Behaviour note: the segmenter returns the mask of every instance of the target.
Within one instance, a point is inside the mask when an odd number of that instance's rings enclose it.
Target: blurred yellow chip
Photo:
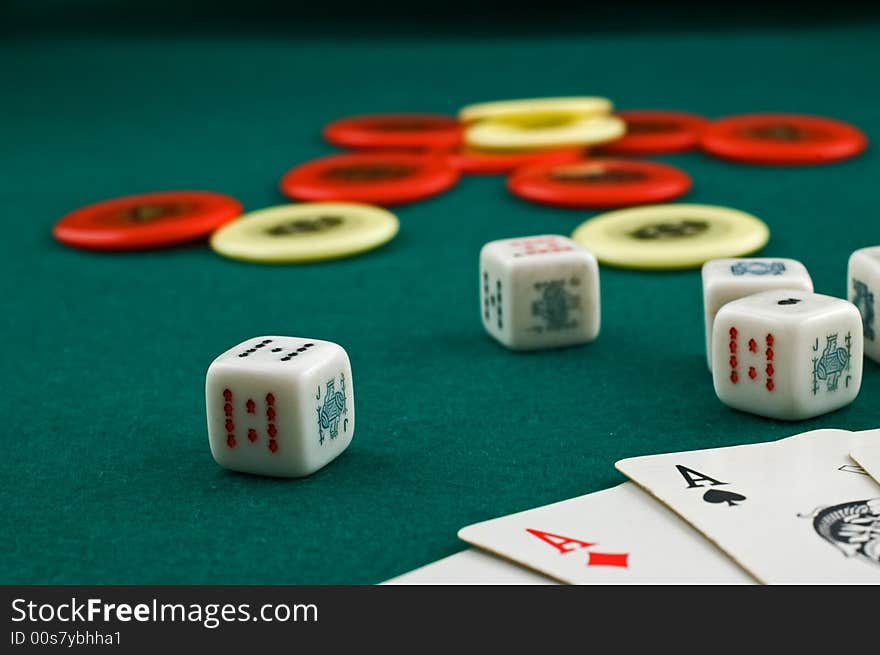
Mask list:
[[[465,143],[469,148],[494,151],[536,150],[566,147],[581,147],[610,142],[624,135],[626,128],[623,120],[613,116],[598,116],[586,117],[564,112],[543,112],[520,116],[481,121],[467,127],[465,131]]]
[[[265,263],[287,263],[306,262],[348,257],[377,247],[391,240],[398,233],[399,223],[395,215],[382,208],[358,203],[326,202],[315,202],[276,206],[248,213],[218,230],[212,235],[210,243],[215,252],[233,259]]]
[[[488,102],[468,105],[460,110],[458,116],[460,121],[467,123],[490,119],[500,119],[538,113],[552,113],[573,114],[579,116],[594,116],[610,114],[613,109],[611,101],[604,97],[585,96],[581,97],[562,97],[507,100]]]
[[[573,240],[593,252],[599,261],[607,265],[637,269],[684,269],[698,267],[710,259],[742,256],[756,251],[766,244],[770,234],[767,225],[758,218],[739,210],[717,206],[693,204],[664,204],[645,206],[609,212],[597,216],[580,225],[572,235]]]

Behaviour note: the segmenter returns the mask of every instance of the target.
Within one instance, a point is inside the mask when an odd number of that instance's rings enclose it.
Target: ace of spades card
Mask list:
[[[618,469],[690,523],[760,581],[767,584],[880,584],[880,486],[848,459],[849,452],[880,440],[877,431],[858,433],[830,429],[809,432],[773,442],[714,449],[630,458],[616,463]]]

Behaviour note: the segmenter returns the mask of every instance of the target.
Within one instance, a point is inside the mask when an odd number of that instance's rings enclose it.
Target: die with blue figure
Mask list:
[[[880,246],[858,249],[851,254],[848,264],[847,289],[847,296],[854,305],[858,308],[862,318],[865,355],[874,361],[880,363],[880,331],[877,323],[880,310]]]
[[[590,252],[569,238],[558,235],[541,235],[493,241],[483,245],[479,260],[480,309],[483,325],[487,332],[500,343],[513,350],[533,350],[569,346],[590,342],[598,336],[600,325],[600,292],[598,262]]]
[[[302,477],[317,471],[341,454],[351,442],[355,421],[352,373],[348,355],[342,347],[332,342],[298,337],[264,336],[246,340],[216,358],[209,367],[206,379],[206,407],[210,449],[217,463],[228,469],[246,473],[280,477]]]
[[[727,405],[740,410],[777,419],[798,420],[814,417],[843,407],[856,399],[861,386],[862,374],[863,342],[860,315],[856,307],[846,300],[796,289],[779,289],[759,293],[727,303],[717,312],[713,327],[713,383],[718,398]]]
[[[813,284],[808,271],[801,262],[786,258],[731,258],[710,260],[702,266],[702,278],[706,352],[709,369],[712,370],[712,327],[717,311],[728,302],[763,291],[785,288],[792,288],[812,292]]]

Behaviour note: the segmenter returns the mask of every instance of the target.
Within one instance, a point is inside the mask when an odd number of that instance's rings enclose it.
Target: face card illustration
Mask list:
[[[461,529],[457,536],[473,545],[570,584],[751,584],[755,581],[720,551],[669,510],[631,483],[625,483],[614,488],[475,524]]]
[[[876,439],[872,443],[863,445],[856,448],[850,452],[850,457],[869,475],[880,484],[880,430],[871,431],[876,434]]]
[[[384,585],[557,585],[556,581],[500,558],[476,549],[468,549],[380,583]]]
[[[616,467],[713,541],[760,581],[767,584],[880,584],[880,486],[857,467],[852,466],[847,453],[877,439],[877,435],[834,430],[817,430],[774,442],[632,458],[618,461]]]

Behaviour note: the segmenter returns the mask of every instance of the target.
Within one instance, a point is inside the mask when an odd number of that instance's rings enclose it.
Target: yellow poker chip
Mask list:
[[[742,256],[756,251],[765,245],[769,238],[769,228],[762,220],[739,210],[717,206],[693,204],[663,204],[644,206],[605,213],[588,220],[577,228],[572,235],[573,240],[593,252],[599,261],[607,265],[637,269],[684,269],[698,267],[710,259]]]
[[[589,96],[580,97],[561,97],[506,100],[473,104],[463,107],[459,112],[458,117],[461,122],[468,123],[490,119],[491,120],[516,117],[531,114],[552,113],[570,114],[578,116],[594,116],[610,114],[613,109],[613,105],[609,99],[603,97]]]
[[[395,215],[384,209],[366,204],[335,202],[315,202],[276,206],[248,213],[218,230],[212,235],[210,243],[215,252],[233,259],[264,263],[287,263],[306,262],[348,257],[377,247],[391,240],[398,233],[399,223]]]
[[[610,142],[624,135],[626,127],[622,119],[612,116],[581,116],[576,114],[557,112],[553,113],[536,113],[509,118],[480,121],[466,128],[465,135],[466,144],[471,148],[494,151],[520,151],[592,145]]]

